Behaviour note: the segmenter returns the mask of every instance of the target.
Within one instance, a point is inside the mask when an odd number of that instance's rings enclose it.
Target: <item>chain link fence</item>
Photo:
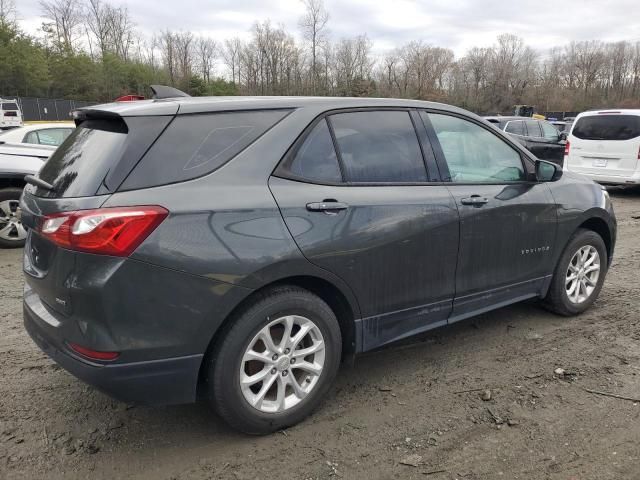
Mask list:
[[[62,120],[71,121],[70,112],[78,108],[97,104],[95,102],[91,102],[75,100],[39,98],[33,97],[20,97],[0,95],[1,99],[16,100],[21,109],[24,121],[60,121]]]

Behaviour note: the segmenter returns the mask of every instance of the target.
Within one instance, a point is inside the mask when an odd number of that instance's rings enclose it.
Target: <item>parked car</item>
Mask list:
[[[71,133],[75,128],[75,124],[71,122],[58,122],[56,123],[41,123],[26,125],[0,133],[0,144],[5,143],[22,143],[55,146],[59,146]]]
[[[9,100],[0,98],[0,130],[8,129],[22,126],[23,124],[22,113],[16,100]]]
[[[525,117],[495,116],[497,117],[485,117],[485,119],[510,135],[538,158],[550,161],[562,166],[564,154],[564,147],[566,135],[558,132],[556,128],[547,121]]]
[[[272,432],[300,422],[326,397],[342,359],[524,299],[538,298],[560,315],[577,315],[591,306],[600,292],[615,247],[616,221],[607,192],[594,182],[538,159],[516,141],[469,112],[441,104],[407,100],[356,98],[201,98],[151,100],[96,106],[75,113],[79,126],[26,187],[21,201],[22,217],[29,230],[24,253],[25,288],[24,299],[25,326],[35,343],[72,374],[123,401],[156,404],[185,403],[202,396],[236,429],[253,434]]]
[[[0,248],[8,248],[23,247],[26,236],[26,232],[17,213],[20,195],[25,184],[24,177],[29,174],[35,175],[47,159],[56,148],[18,144],[0,144]]]
[[[583,174],[602,184],[621,185],[635,185],[640,184],[640,109],[634,110],[592,111],[579,114],[569,135],[565,151],[565,169]]]

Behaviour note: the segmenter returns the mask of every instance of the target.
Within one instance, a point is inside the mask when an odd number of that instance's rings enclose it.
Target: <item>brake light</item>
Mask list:
[[[68,342],[68,346],[76,353],[91,360],[112,361],[118,358],[120,354],[116,352],[96,351],[82,346],[74,343]]]
[[[168,215],[168,211],[161,206],[140,206],[138,207],[118,207],[68,212],[45,216],[40,226],[40,232],[43,236],[59,246],[67,249],[89,253],[124,257],[129,256]]]
[[[567,140],[565,144],[564,155],[567,156],[569,155],[570,149],[570,142]]]

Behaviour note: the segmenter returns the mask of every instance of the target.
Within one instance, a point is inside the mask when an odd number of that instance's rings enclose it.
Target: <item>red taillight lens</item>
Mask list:
[[[570,149],[570,142],[567,140],[565,144],[564,155],[567,156],[569,155]]]
[[[42,235],[63,248],[90,253],[125,257],[130,255],[167,216],[169,211],[159,206],[143,206],[139,207],[119,207],[90,210],[67,212],[44,217],[39,230]]]
[[[82,346],[74,343],[68,342],[68,346],[76,353],[82,356],[92,360],[111,361],[116,359],[120,356],[119,352],[114,352],[96,351]]]

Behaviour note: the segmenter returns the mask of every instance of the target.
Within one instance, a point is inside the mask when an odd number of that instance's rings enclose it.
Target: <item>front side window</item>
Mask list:
[[[545,139],[553,141],[558,141],[559,137],[558,131],[554,126],[547,122],[541,121],[540,123],[539,121],[541,128],[542,126],[543,135]]]
[[[522,121],[509,121],[505,128],[505,132],[517,135],[523,136],[525,135],[524,124]]]
[[[343,165],[346,181],[356,183],[404,183],[427,182],[426,170],[417,136],[409,113],[405,111],[362,111],[336,114],[328,117],[333,129]]]
[[[541,122],[539,122],[535,120],[527,120],[525,121],[527,132],[527,136],[532,137],[538,138],[542,137],[542,133],[539,124]]]
[[[448,166],[452,181],[462,183],[496,183],[520,181],[525,180],[526,176],[520,155],[516,150],[490,131],[472,122],[457,117],[441,114],[421,113],[428,116],[436,134]]]
[[[342,177],[330,132],[325,119],[322,119],[313,129],[306,138],[291,160],[285,163],[284,167],[291,175],[319,183],[338,183],[342,181]]]
[[[54,128],[52,129],[47,129],[29,132],[26,136],[24,142],[27,143],[54,146],[58,146],[62,144],[65,139],[69,136],[73,129],[63,128]]]

